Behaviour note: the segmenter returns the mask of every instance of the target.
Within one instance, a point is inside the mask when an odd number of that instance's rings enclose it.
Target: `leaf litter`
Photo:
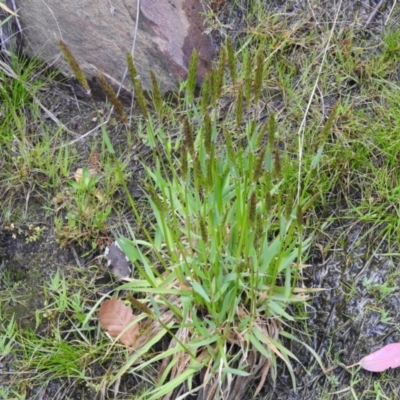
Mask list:
[[[126,306],[123,301],[115,298],[112,298],[102,303],[99,315],[99,320],[102,328],[106,330],[111,337],[117,338],[124,345],[128,347],[133,347],[140,333],[140,325],[132,322],[135,320],[131,307]]]
[[[396,368],[400,366],[400,343],[391,343],[372,353],[371,353],[363,358],[357,363],[350,366],[348,368],[359,365],[364,369],[371,372],[381,372],[385,371],[390,368]]]

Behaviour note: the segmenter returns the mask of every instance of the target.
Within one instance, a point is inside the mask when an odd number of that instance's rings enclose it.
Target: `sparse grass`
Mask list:
[[[398,64],[400,56],[397,31],[388,34],[374,49],[352,28],[338,29],[328,44],[330,26],[310,26],[300,18],[294,25],[263,12],[262,3],[255,1],[248,12],[250,25],[238,42],[224,46],[218,63],[196,99],[193,82],[194,61],[187,82],[183,82],[174,101],[160,98],[154,76],[151,105],[140,95],[140,115],[134,115],[134,129],[125,127],[136,143],[144,143],[149,154],[139,155],[145,174],[140,184],[147,194],[138,203],[127,190],[129,157],[110,141],[109,125],[104,128],[102,138],[90,143],[88,154],[81,153],[76,145],[61,147],[65,141],[63,129],[44,125],[35,97],[44,82],[36,79],[37,65],[16,64],[1,73],[0,190],[5,196],[0,211],[7,223],[13,222],[13,206],[21,197],[28,203],[34,192],[54,221],[54,230],[61,244],[89,244],[95,250],[98,239],[107,235],[113,209],[127,211],[135,216],[136,228],[118,241],[135,267],[135,280],[119,287],[119,293],[133,299],[142,333],[132,354],[115,343],[109,345],[96,323],[96,311],[105,295],[91,296],[97,289],[86,273],[79,279],[56,274],[43,286],[44,306],[35,313],[35,327],[22,332],[11,317],[0,325],[0,348],[3,359],[16,365],[18,375],[11,375],[9,388],[0,388],[0,398],[20,398],[34,386],[46,386],[51,380],[67,378],[70,384],[79,385],[106,396],[124,396],[118,385],[124,378],[144,381],[134,394],[141,399],[178,398],[188,392],[209,391],[215,400],[246,387],[254,394],[268,376],[275,379],[281,367],[296,382],[294,367],[299,355],[288,345],[303,335],[291,329],[295,322],[311,338],[317,326],[307,323],[305,265],[307,252],[315,239],[322,240],[321,251],[327,255],[344,253],[338,292],[349,304],[366,295],[375,303],[347,316],[351,326],[361,329],[364,319],[374,317],[379,324],[393,324],[396,315],[387,310],[399,281],[395,269],[399,244],[399,177],[398,166],[400,113],[399,109]],[[393,398],[395,377],[390,373],[374,376],[353,370],[347,380],[336,371],[315,387],[319,398]],[[334,341],[348,325],[335,327],[331,337],[325,338],[323,361],[330,366],[345,362]],[[389,259],[383,277],[370,276],[378,252]],[[4,276],[0,297],[15,302],[13,285]],[[350,223],[344,233],[324,235],[327,223]],[[355,258],[365,257],[365,266],[351,271],[353,253]],[[122,186],[126,190],[127,204],[121,206],[116,195]],[[364,226],[349,244],[354,221]],[[368,337],[361,350],[367,354],[376,343]],[[119,108],[118,114],[125,120],[128,114]],[[352,360],[361,358],[347,349]],[[73,177],[80,167],[80,178]]]
[[[43,287],[44,295],[44,307],[35,313],[35,325],[30,328],[20,329],[12,318],[8,325],[2,326],[1,341],[7,346],[8,352],[2,352],[3,359],[10,353],[15,359],[14,367],[17,373],[8,377],[7,386],[22,396],[28,396],[34,392],[34,388],[46,387],[49,381],[61,378],[68,378],[68,385],[74,386],[74,381],[90,386],[94,377],[91,373],[90,364],[100,357],[104,358],[105,348],[106,343],[98,337],[98,331],[95,326],[90,326],[85,320],[90,309],[88,305],[89,298],[84,296],[91,295],[87,288],[93,288],[92,281],[88,286],[88,279],[86,275],[84,286],[78,276],[75,276],[76,289],[72,287],[71,281],[67,282],[58,271]],[[34,372],[34,376],[25,373],[29,371]]]
[[[43,121],[46,114],[40,106],[40,91],[53,77],[44,78],[36,75],[40,65],[36,62],[25,62],[14,69],[12,65],[6,71],[0,70],[2,84],[0,94],[1,112],[0,139],[0,186],[3,197],[0,207],[0,215],[4,221],[20,224],[28,218],[26,211],[17,221],[11,217],[13,204],[21,202],[28,204],[31,198],[40,198],[45,207],[54,217],[55,231],[61,245],[75,244],[88,245],[94,249],[97,245],[97,240],[107,234],[106,221],[117,202],[115,196],[120,184],[116,177],[116,173],[111,157],[105,153],[101,143],[94,142],[85,158],[74,146],[65,146],[63,127],[50,126]],[[78,178],[78,171],[83,171],[83,178]],[[124,163],[120,163],[120,168],[124,169]]]

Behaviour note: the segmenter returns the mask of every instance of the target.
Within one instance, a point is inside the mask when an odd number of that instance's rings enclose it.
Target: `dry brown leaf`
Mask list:
[[[101,203],[104,199],[104,197],[102,193],[98,191],[97,191],[95,195],[95,196]]]
[[[125,305],[123,301],[112,297],[110,300],[106,300],[101,306],[99,316],[99,320],[102,328],[106,329],[111,337],[119,337],[120,342],[126,346],[132,347],[139,335],[140,327],[138,323],[132,324],[130,323],[135,319],[131,308]],[[124,334],[120,334],[124,331]],[[131,326],[127,326],[131,324]]]
[[[75,181],[79,183],[81,181],[83,174],[83,169],[81,168],[79,168],[75,171],[74,176]],[[95,176],[96,176],[96,170],[92,169],[89,169],[89,177],[91,178]]]

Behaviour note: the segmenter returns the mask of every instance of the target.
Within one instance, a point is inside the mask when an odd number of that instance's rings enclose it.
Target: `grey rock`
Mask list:
[[[129,264],[129,260],[119,246],[117,242],[113,242],[111,245],[106,247],[105,252],[105,256],[107,260],[107,266],[117,279],[118,280],[128,277],[130,275],[131,271]]]
[[[95,80],[96,71],[100,71],[116,88],[121,84],[124,90],[131,91],[130,81],[126,73],[126,54],[131,51],[134,43],[134,60],[145,90],[151,89],[149,71],[153,70],[158,79],[162,93],[176,90],[179,80],[186,77],[192,51],[195,47],[199,56],[197,80],[200,85],[215,56],[215,48],[209,35],[205,33],[206,28],[202,14],[204,10],[200,0],[44,0],[15,0],[22,29],[24,48],[31,56],[35,55],[58,68],[67,76],[72,76],[71,70],[62,56],[57,42],[62,39],[74,55],[89,80]]]

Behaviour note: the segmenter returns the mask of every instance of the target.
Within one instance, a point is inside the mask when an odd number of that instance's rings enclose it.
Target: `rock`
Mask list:
[[[22,29],[24,49],[31,55],[35,55],[58,68],[68,76],[72,76],[71,70],[62,56],[58,44],[60,38],[64,41],[75,57],[89,80],[95,80],[94,76],[97,70],[108,78],[109,82],[116,87],[120,85],[129,91],[131,87],[126,71],[126,53],[134,49],[134,58],[144,89],[151,88],[149,71],[153,70],[158,79],[162,93],[176,90],[179,80],[186,77],[192,50],[196,49],[199,56],[197,80],[200,84],[210,67],[215,54],[215,48],[210,37],[205,32],[205,28],[201,0],[129,0],[53,0],[49,2],[41,0],[15,0]]]

